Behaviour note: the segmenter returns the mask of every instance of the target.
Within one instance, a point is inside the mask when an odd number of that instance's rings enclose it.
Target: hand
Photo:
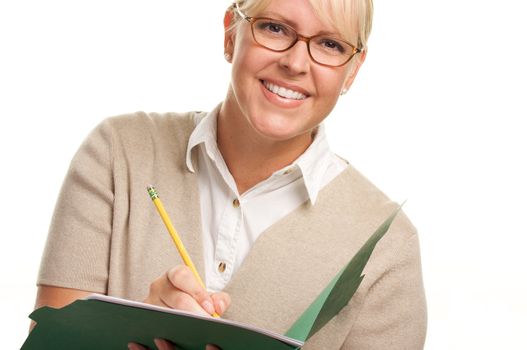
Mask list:
[[[178,265],[159,277],[151,283],[148,296],[143,302],[155,305],[193,312],[202,315],[210,316],[215,312],[221,316],[231,303],[230,297],[227,293],[221,292],[209,294],[198,282],[188,266]],[[158,350],[169,350],[176,349],[168,340],[156,339],[154,341]],[[146,350],[146,348],[136,343],[129,343],[128,348],[134,350]],[[207,345],[206,350],[220,350],[212,345]]]
[[[150,285],[149,294],[144,302],[155,305],[193,312],[202,315],[211,315],[215,312],[222,315],[230,304],[230,297],[227,293],[221,292],[209,294],[198,282],[188,266],[178,265],[167,272],[158,278]]]
[[[166,340],[160,339],[155,339],[154,342],[158,350],[177,350],[177,349],[173,344]],[[141,345],[139,345],[135,343],[131,343],[129,344],[128,345],[128,349],[131,350],[148,350],[147,348]],[[217,347],[212,345],[207,345],[205,349],[206,350],[222,350]]]

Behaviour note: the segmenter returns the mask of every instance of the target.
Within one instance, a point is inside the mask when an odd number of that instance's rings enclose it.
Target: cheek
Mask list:
[[[251,52],[254,51],[253,44],[252,34],[248,33],[243,30],[238,30],[234,39],[233,56],[233,64],[237,63],[241,64],[245,63],[247,68],[248,59],[253,59],[256,57],[251,57]]]
[[[239,50],[235,60],[233,60],[231,74],[231,85],[236,97],[240,104],[240,108],[244,109],[252,105],[251,100],[254,95],[254,93],[258,87],[259,81],[255,79],[255,75],[257,63],[251,53],[246,50]]]
[[[312,74],[319,92],[319,94],[329,97],[331,97],[335,99],[334,95],[338,97],[344,85],[346,78],[348,75],[348,69],[341,67],[335,67],[337,68],[330,67],[318,66],[310,72]]]
[[[333,74],[324,74],[317,77],[317,87],[318,97],[323,101],[326,108],[332,108],[337,102],[343,87],[344,82],[344,78],[339,74],[334,74],[334,71]]]
[[[251,45],[243,36],[239,36],[236,41],[232,63],[231,72],[231,81],[234,85],[238,86],[238,90],[248,88],[247,84],[252,84],[255,74],[261,65],[261,59],[259,54],[258,56],[258,50],[251,46]],[[238,91],[238,93],[243,93],[243,91]]]

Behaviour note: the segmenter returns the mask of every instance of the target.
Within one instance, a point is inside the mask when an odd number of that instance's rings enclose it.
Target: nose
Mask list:
[[[302,40],[298,40],[293,47],[282,53],[282,56],[280,60],[280,65],[292,75],[303,74],[307,73],[309,71],[311,60],[308,50],[308,46],[307,42]]]

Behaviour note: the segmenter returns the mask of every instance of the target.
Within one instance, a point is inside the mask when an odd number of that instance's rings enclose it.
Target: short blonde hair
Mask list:
[[[308,0],[317,13],[319,13],[322,21],[337,29],[343,38],[361,49],[366,49],[368,39],[372,29],[373,9],[373,5],[372,0]],[[238,4],[242,12],[249,16],[258,16],[269,4],[271,0],[240,0]],[[236,20],[232,23],[233,28],[238,23],[240,18],[236,14],[234,10]]]

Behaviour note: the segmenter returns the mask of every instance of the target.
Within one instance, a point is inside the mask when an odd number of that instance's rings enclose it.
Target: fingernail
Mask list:
[[[210,315],[214,313],[214,309],[213,304],[208,300],[206,300],[202,302],[202,306],[205,311]]]
[[[154,341],[155,344],[158,349],[173,349],[172,344],[167,341],[168,340],[157,338],[155,338]]]
[[[218,310],[220,314],[223,314],[225,311],[225,304],[223,300],[220,300],[218,304],[218,306],[220,310]]]

